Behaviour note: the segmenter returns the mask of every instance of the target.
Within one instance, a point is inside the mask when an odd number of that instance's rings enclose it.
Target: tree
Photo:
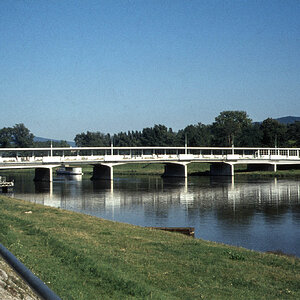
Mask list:
[[[266,147],[282,147],[286,146],[287,142],[287,126],[278,122],[278,121],[271,118],[266,118],[268,119],[264,120],[260,126],[260,129],[262,133],[262,145]]]
[[[13,129],[9,127],[5,127],[0,130],[0,147],[3,148],[11,147],[11,145],[13,138]]]
[[[23,123],[19,123],[21,124],[16,124],[12,129],[12,134],[13,132],[12,139],[13,143],[15,147],[21,147],[25,148],[28,147],[32,147],[34,143],[33,138],[34,140],[34,135],[31,133],[30,133],[29,129],[25,127]]]
[[[260,129],[260,125],[258,123],[254,123],[249,126],[243,128],[238,140],[237,146],[246,147],[256,147],[261,145],[262,141],[262,133]]]
[[[300,147],[300,121],[297,121],[293,123],[288,125],[287,130],[288,142],[289,146],[296,147]]]
[[[139,131],[128,131],[128,133],[124,132],[121,132],[117,134],[114,134],[113,139],[114,145],[117,146],[124,147],[128,146],[132,147],[137,146],[141,146],[141,139],[142,133]]]
[[[214,143],[217,146],[231,146],[234,144],[238,145],[240,144],[239,140],[241,136],[243,130],[248,127],[252,125],[252,120],[250,119],[245,111],[224,111],[219,114],[219,116],[215,118],[215,122],[212,124],[212,128]]]
[[[199,123],[196,125],[188,125],[184,130],[180,130],[178,133],[179,138],[181,142],[180,144],[183,145],[185,141],[185,137],[187,137],[188,146],[193,146],[197,147],[204,146],[210,146],[211,144],[211,126],[202,124],[203,123]]]
[[[172,130],[170,127],[169,130],[166,126],[159,124],[160,125],[156,125],[152,128],[144,128],[142,132],[141,141],[142,145],[145,146],[172,146],[176,144],[176,135]]]
[[[80,147],[89,147],[87,146],[93,147],[97,147],[110,146],[111,142],[110,136],[111,135],[107,134],[106,135],[100,132],[93,132],[87,131],[87,133],[85,133],[77,134],[74,140],[77,146]]]

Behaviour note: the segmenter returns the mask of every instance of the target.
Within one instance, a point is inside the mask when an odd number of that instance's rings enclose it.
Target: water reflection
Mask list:
[[[54,182],[50,184],[33,183],[31,176],[27,177],[23,175],[15,178],[16,187],[14,196],[28,201],[80,212],[108,219],[144,226],[194,226],[196,237],[241,246],[252,249],[264,251],[277,249],[300,256],[300,230],[300,180],[257,180],[253,181],[245,179],[211,177],[193,177],[186,179],[162,179],[158,177],[119,177],[112,181],[91,181],[81,176],[71,177],[55,177]]]

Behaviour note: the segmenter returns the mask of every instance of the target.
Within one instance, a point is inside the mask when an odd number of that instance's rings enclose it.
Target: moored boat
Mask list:
[[[10,181],[7,181],[5,176],[0,176],[0,191],[4,192],[4,193],[8,192],[8,191],[13,189],[14,185],[14,180]]]
[[[75,167],[62,167],[56,170],[56,172],[57,175],[83,175],[82,168],[78,167],[74,168]]]

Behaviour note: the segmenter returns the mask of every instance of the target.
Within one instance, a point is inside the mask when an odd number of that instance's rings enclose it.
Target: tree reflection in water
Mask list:
[[[241,246],[252,249],[263,251],[280,249],[284,252],[300,256],[300,187],[300,179],[287,180],[281,179],[274,179],[252,180],[245,178],[219,177],[191,177],[187,179],[171,179],[156,177],[118,177],[112,181],[91,181],[87,178],[77,177],[54,177],[53,183],[46,184],[33,183],[31,175],[14,173],[15,189],[13,196],[29,201],[80,212],[100,217],[143,226],[172,226],[179,227],[190,226],[195,227],[195,237]]]

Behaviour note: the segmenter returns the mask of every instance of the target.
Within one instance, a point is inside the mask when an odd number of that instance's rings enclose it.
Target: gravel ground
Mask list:
[[[0,256],[0,299],[3,300],[40,300],[28,286],[10,267]]]

